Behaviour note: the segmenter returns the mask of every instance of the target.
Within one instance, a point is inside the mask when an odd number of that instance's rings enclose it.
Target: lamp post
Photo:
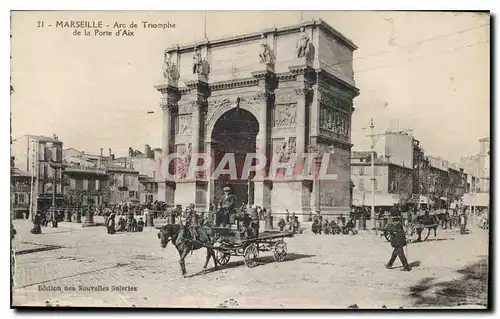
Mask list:
[[[375,232],[375,234],[377,233],[377,229],[375,217],[375,168],[374,164],[375,160],[375,143],[374,126],[373,119],[372,117],[370,124],[370,128],[371,132],[370,137],[371,135],[371,181],[371,225]]]

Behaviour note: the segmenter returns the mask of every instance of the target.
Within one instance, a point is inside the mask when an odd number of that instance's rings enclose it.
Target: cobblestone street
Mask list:
[[[400,271],[398,260],[390,271],[384,267],[392,250],[387,240],[366,232],[359,235],[316,236],[308,232],[288,240],[288,259],[281,263],[274,262],[271,253],[261,253],[260,266],[250,269],[245,266],[242,257],[233,257],[226,267],[214,270],[212,260],[206,272],[201,272],[205,257],[205,250],[196,251],[185,259],[189,278],[181,276],[177,251],[170,243],[165,250],[160,247],[156,229],[146,228],[144,232],[106,235],[104,227],[83,228],[76,224],[61,223],[59,228],[43,228],[42,236],[29,233],[30,224],[24,220],[17,220],[13,223],[18,232],[12,247],[17,252],[13,305],[43,306],[47,303],[63,306],[183,307],[215,307],[229,299],[237,301],[232,306],[241,308],[272,307],[297,308],[345,308],[355,303],[360,308],[380,308],[384,305],[391,308],[422,306],[431,307],[435,305],[451,307],[466,303],[471,307],[486,303],[487,275],[488,233],[473,227],[471,234],[462,236],[456,231],[438,230],[438,241],[431,237],[428,242],[410,244],[407,248],[407,257],[414,267],[410,273]],[[62,291],[38,291],[41,286],[60,287]],[[132,287],[121,291],[112,291],[114,286]],[[76,291],[63,290],[74,287]],[[99,291],[88,291],[92,287]]]

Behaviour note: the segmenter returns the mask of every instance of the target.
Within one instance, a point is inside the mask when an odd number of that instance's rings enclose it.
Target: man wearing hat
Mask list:
[[[405,271],[410,271],[411,268],[404,253],[403,247],[407,245],[406,238],[404,230],[401,216],[394,216],[391,223],[388,226],[388,230],[391,236],[391,246],[394,248],[390,259],[386,266],[388,269],[392,268],[394,262],[397,256],[403,265]]]
[[[235,200],[235,196],[231,193],[231,189],[227,186],[223,188],[223,195],[220,200],[219,203],[219,210],[217,214],[219,218],[220,224],[220,225],[224,227],[229,224],[229,216],[234,213]]]
[[[198,221],[198,217],[195,210],[195,205],[191,203],[186,208],[186,212],[184,226],[189,232],[193,240],[198,240],[198,228],[199,226]]]

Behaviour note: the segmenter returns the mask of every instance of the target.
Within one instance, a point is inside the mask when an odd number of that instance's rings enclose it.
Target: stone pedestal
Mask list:
[[[271,205],[271,200],[270,202],[271,196],[270,191],[271,185],[271,181],[265,180],[261,180],[259,181],[255,181],[254,184],[254,205],[259,206],[263,209],[269,209]]]
[[[208,210],[206,198],[208,185],[206,181],[188,181],[184,182],[176,182],[175,201],[175,205],[182,205],[183,208],[190,204],[195,204],[195,209],[200,212]]]

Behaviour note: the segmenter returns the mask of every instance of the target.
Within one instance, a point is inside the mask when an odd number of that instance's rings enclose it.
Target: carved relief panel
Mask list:
[[[327,136],[335,138],[348,142],[349,136],[349,115],[333,108],[321,105],[320,116],[320,128],[323,134]]]
[[[273,126],[278,128],[283,127],[296,127],[296,104],[294,103],[289,104],[277,104],[274,109],[273,120]]]
[[[349,143],[351,108],[348,102],[342,100],[330,93],[322,91],[320,95],[320,128],[321,134],[326,136],[344,141]]]
[[[176,134],[179,135],[190,135],[192,132],[192,115],[190,114],[183,114],[181,115],[177,115],[176,118]]]
[[[234,103],[229,99],[225,98],[227,99],[218,99],[216,100],[212,99],[208,100],[208,105],[205,124],[206,123],[207,124],[215,120],[213,118],[218,109],[220,109],[224,107],[226,107]]]
[[[177,179],[185,179],[187,176],[189,168],[189,165],[191,157],[191,149],[192,151],[191,143],[187,143],[189,144],[182,144],[176,145],[176,152],[179,156],[179,157],[175,159],[175,175]]]
[[[274,139],[272,144],[273,149],[274,157],[277,157],[272,161],[283,162],[287,162],[291,159],[292,155],[295,155],[296,151],[296,137],[288,137],[286,138],[278,139]],[[284,169],[278,169],[275,176],[284,176],[285,173]]]

